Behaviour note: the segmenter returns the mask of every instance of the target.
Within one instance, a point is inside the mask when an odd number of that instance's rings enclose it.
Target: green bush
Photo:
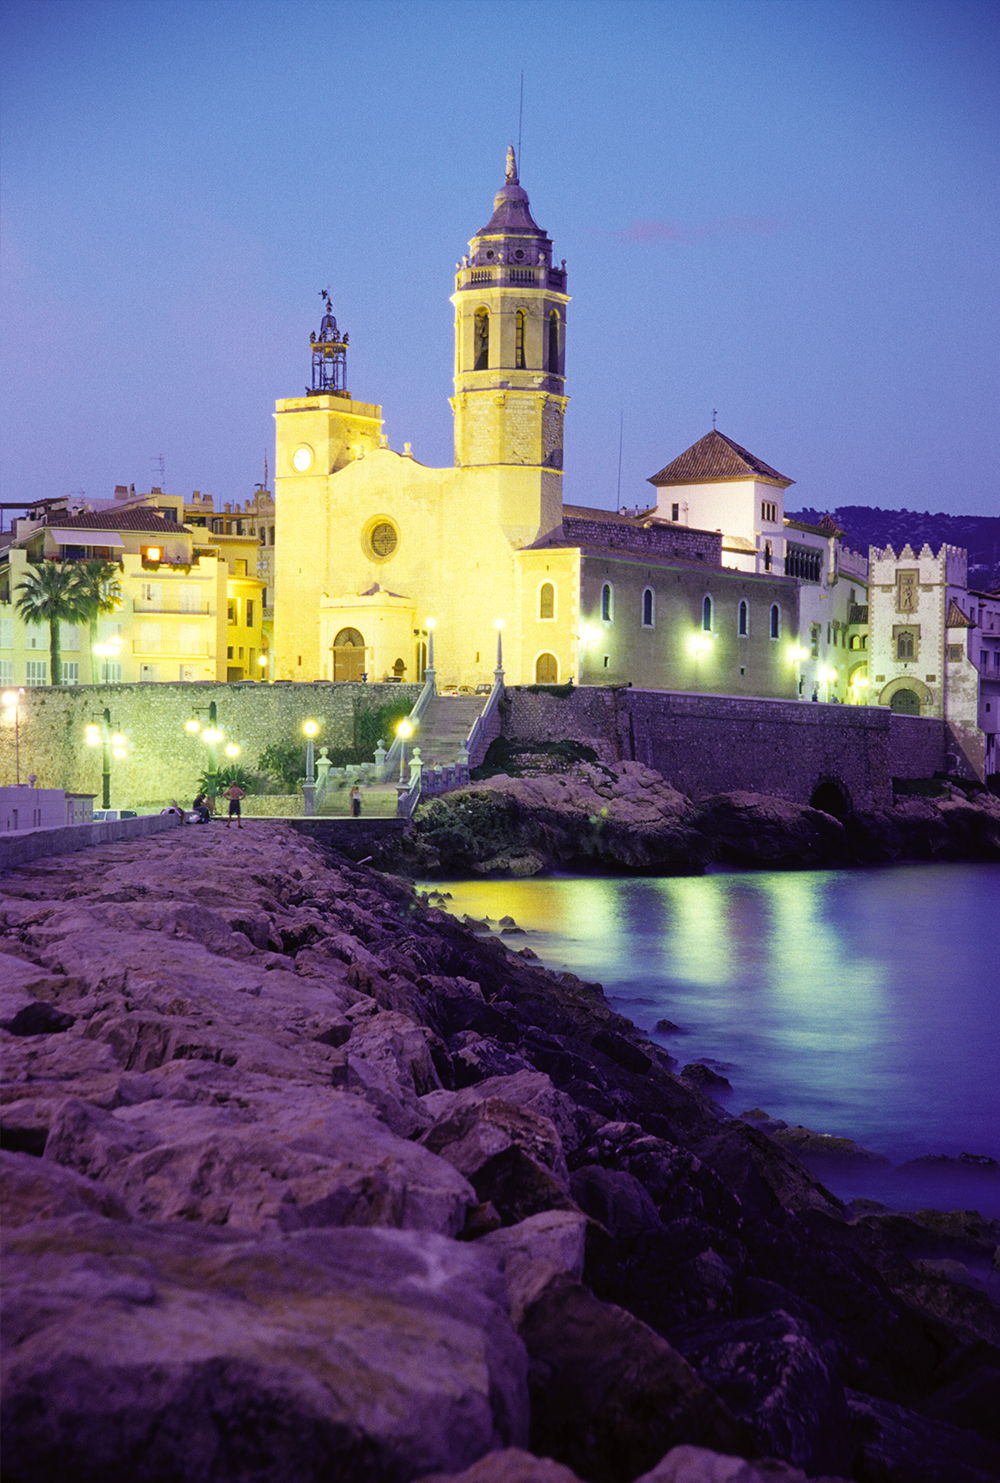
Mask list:
[[[258,769],[272,777],[280,784],[284,793],[291,793],[296,791],[305,773],[305,745],[295,740],[286,740],[268,745],[259,757],[257,764]]]
[[[234,783],[249,795],[259,792],[259,779],[243,765],[233,763],[220,767],[214,777],[207,770],[199,777],[196,791],[219,797]]]

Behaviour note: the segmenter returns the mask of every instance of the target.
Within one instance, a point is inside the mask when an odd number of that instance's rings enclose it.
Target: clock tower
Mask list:
[[[527,194],[519,182],[514,149],[507,149],[506,180],[496,197],[492,217],[470,242],[470,253],[457,268],[456,290],[452,298],[456,311],[455,395],[452,401],[455,424],[455,461],[458,468],[506,465],[561,473],[563,462],[564,371],[567,294],[565,264],[553,266],[551,240],[532,218]]]

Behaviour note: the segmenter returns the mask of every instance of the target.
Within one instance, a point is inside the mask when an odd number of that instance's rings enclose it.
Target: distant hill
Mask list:
[[[843,506],[827,512],[806,508],[794,514],[786,510],[786,517],[814,525],[828,512],[846,532],[847,543],[867,556],[869,545],[883,548],[890,545],[897,552],[908,542],[916,552],[926,543],[936,554],[943,543],[962,548],[968,552],[968,586],[981,591],[1000,590],[1000,517],[959,516],[906,510],[888,510],[859,506]]]

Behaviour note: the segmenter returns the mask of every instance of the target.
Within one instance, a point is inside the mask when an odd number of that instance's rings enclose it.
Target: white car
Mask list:
[[[139,817],[135,810],[124,809],[120,810],[114,809],[94,809],[92,816],[94,822],[108,822]]]

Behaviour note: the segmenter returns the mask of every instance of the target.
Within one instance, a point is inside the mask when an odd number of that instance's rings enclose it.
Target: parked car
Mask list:
[[[479,683],[475,689],[475,694],[478,696],[486,696],[491,694],[493,687],[491,683]]]
[[[94,822],[108,822],[139,817],[135,810],[123,809],[94,809],[92,816]]]

